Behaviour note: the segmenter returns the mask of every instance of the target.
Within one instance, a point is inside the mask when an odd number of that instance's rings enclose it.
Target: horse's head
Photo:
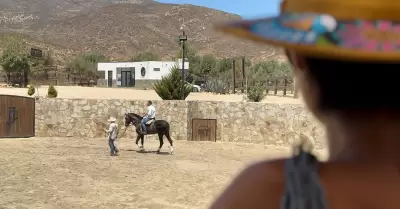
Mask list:
[[[125,126],[128,127],[131,123],[136,127],[140,122],[142,118],[138,115],[133,113],[125,113]]]
[[[128,127],[132,122],[132,120],[130,116],[129,117],[129,113],[125,113],[125,126]]]

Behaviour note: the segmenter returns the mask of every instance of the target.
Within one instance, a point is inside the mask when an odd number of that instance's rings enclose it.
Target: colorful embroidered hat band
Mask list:
[[[248,21],[243,21],[217,26],[217,29],[241,37],[270,44],[289,48],[307,54],[315,56],[321,56],[340,57],[344,59],[395,61],[400,61],[400,22],[380,20],[373,21],[363,20],[339,20],[330,15],[309,13],[284,13],[280,17]]]

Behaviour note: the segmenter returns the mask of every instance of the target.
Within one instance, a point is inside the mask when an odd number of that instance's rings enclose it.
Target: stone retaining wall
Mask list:
[[[303,134],[311,139],[318,148],[324,148],[323,132],[316,121],[312,117],[301,105],[284,105],[260,103],[204,101],[153,101],[157,109],[157,118],[167,120],[171,125],[172,137],[177,140],[192,140],[192,119],[217,119],[217,141],[223,141],[253,143],[277,145],[290,145]],[[134,112],[140,114],[144,113],[146,101],[106,100],[64,99],[55,99],[41,98],[36,101],[36,136],[73,137],[91,138],[96,137],[104,137],[104,130],[107,126],[107,119],[111,116],[117,117],[122,123],[125,112]],[[134,129],[132,126],[126,133],[126,137],[135,138]]]

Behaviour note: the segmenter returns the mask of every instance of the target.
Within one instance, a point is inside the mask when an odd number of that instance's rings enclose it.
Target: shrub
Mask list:
[[[47,97],[50,98],[57,98],[58,94],[58,93],[54,86],[52,85],[50,85],[48,89],[48,92]]]
[[[255,85],[255,86],[248,87],[247,92],[247,100],[253,102],[259,102],[263,100],[266,96],[265,92],[264,94],[264,89],[263,87],[259,85]]]
[[[181,100],[181,80],[182,78],[180,70],[177,65],[176,65],[171,68],[171,69],[170,73],[166,76],[164,76],[161,80],[156,82],[153,84],[153,88],[160,97],[164,100]],[[192,90],[192,86],[186,83],[185,82],[184,89],[184,98],[185,98],[189,95]]]
[[[210,79],[208,80],[207,80],[204,86],[204,91],[219,94],[228,94],[229,92],[229,85],[225,82],[223,80],[217,79]]]
[[[35,87],[33,85],[29,85],[27,94],[30,96],[34,95],[35,93]]]

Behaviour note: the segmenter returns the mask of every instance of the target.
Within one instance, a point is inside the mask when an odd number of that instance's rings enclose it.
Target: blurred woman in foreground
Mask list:
[[[278,209],[396,209],[400,208],[400,122],[400,98],[398,98],[400,70],[400,3],[395,3],[391,0],[287,0],[284,5],[284,11],[279,17],[250,21],[244,21],[218,26],[219,30],[244,38],[277,46],[284,47],[291,62],[304,99],[307,107],[324,126],[328,137],[330,158],[326,163],[319,162],[309,153],[301,151],[291,158],[260,162],[247,168],[238,176],[212,205],[211,209]]]

